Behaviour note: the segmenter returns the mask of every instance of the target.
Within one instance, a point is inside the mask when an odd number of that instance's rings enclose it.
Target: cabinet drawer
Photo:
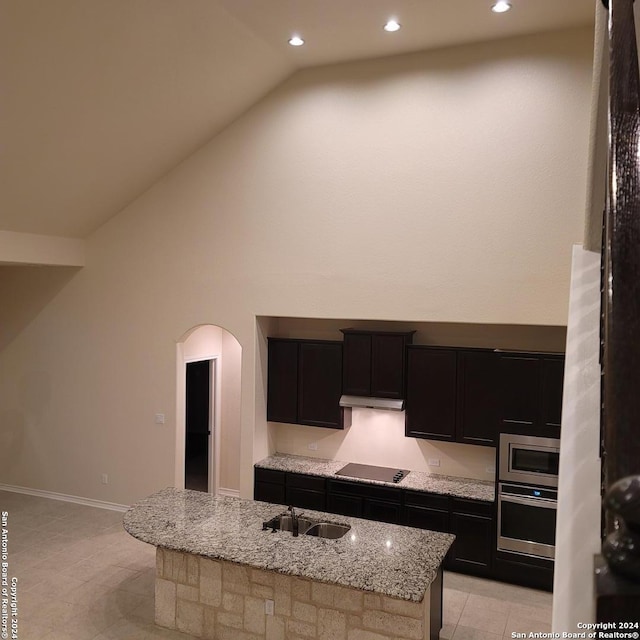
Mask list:
[[[285,486],[266,482],[256,482],[254,489],[254,499],[260,501],[281,504],[285,503]]]
[[[404,524],[410,526],[427,530],[449,533],[450,531],[449,514],[448,510],[434,509],[420,506],[410,505],[406,505],[404,509]]]
[[[447,496],[408,490],[404,490],[404,501],[406,505],[415,505],[444,511],[448,511],[450,507],[450,498]]]
[[[466,514],[471,514],[478,515],[490,518],[493,517],[494,503],[490,503],[486,502],[468,499],[452,498],[451,511],[454,512],[458,512]]]
[[[318,476],[312,476],[294,473],[286,473],[286,484],[289,489],[289,487],[325,492],[326,479]]]
[[[329,479],[328,484],[328,489],[330,493],[339,493],[343,494],[383,500],[400,503],[401,499],[401,489],[397,488],[361,483],[355,483],[346,481]]]
[[[324,492],[313,491],[287,486],[286,491],[286,504],[302,508],[312,509],[320,511],[325,511],[326,507],[326,497]]]
[[[255,468],[255,482],[267,482],[284,485],[285,481],[285,472],[276,470],[259,468]]]
[[[337,514],[356,517],[362,517],[362,498],[356,496],[352,496],[339,494],[329,494],[327,497],[327,511]]]
[[[399,502],[390,502],[383,500],[368,498],[364,498],[363,517],[372,520],[395,524],[399,524],[401,519],[401,508]]]

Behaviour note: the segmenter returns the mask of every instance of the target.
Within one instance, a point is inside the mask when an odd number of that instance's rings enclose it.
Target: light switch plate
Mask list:
[[[274,601],[266,598],[265,603],[265,614],[268,615],[274,615]]]
[[[156,413],[155,416],[155,423],[158,424],[165,424],[165,414],[160,413]]]

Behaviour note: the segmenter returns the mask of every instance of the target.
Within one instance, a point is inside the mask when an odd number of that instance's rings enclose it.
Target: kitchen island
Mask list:
[[[307,637],[328,640],[404,639],[435,640],[439,634],[441,615],[441,564],[455,536],[305,510],[305,518],[348,525],[348,532],[338,540],[301,534],[295,538],[290,531],[263,529],[263,523],[286,510],[285,506],[169,488],[138,502],[124,516],[124,527],[132,536],[157,547],[155,620],[158,625],[179,630],[201,638],[286,640]]]

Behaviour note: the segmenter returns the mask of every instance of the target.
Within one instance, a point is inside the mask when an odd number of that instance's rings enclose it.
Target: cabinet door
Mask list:
[[[363,508],[363,517],[369,519],[377,521],[395,524],[400,524],[401,520],[401,507],[399,501],[398,503],[372,498],[365,498]]]
[[[324,511],[326,506],[326,495],[324,492],[314,491],[286,486],[286,497],[285,504],[297,507]]]
[[[450,553],[450,568],[480,575],[485,575],[489,573],[491,562],[493,538],[493,520],[489,517],[473,514],[453,512],[450,518],[451,531],[456,537]]]
[[[342,410],[339,405],[342,388],[342,344],[335,342],[301,342],[299,346],[298,393],[298,420],[300,424],[333,428],[342,428]]]
[[[259,468],[254,468],[254,499],[256,500],[280,504],[285,504],[285,476],[284,472],[275,470]]]
[[[371,369],[372,347],[372,338],[371,334],[353,333],[344,332],[344,339],[343,385],[343,393],[348,395],[365,396],[371,396]]]
[[[280,485],[264,482],[256,482],[254,486],[254,500],[268,502],[278,504],[285,504],[285,487]]]
[[[405,346],[407,339],[405,335],[382,334],[373,334],[372,340],[371,395],[375,397],[394,398],[404,398],[404,374]]]
[[[498,359],[494,351],[459,351],[458,356],[458,407],[456,441],[465,443],[488,446],[496,446],[498,427],[497,394],[499,386],[498,365]]]
[[[561,424],[562,400],[563,390],[564,358],[544,358],[542,364],[542,425],[547,428],[560,428]]]
[[[331,513],[343,515],[347,516],[360,517],[362,516],[362,498],[356,496],[334,493],[329,493],[327,496],[327,511]]]
[[[405,436],[438,440],[455,441],[456,409],[456,377],[457,373],[456,354],[455,350],[408,347],[407,352],[407,388],[405,422]]]
[[[451,508],[450,523],[451,531],[456,537],[449,555],[449,565],[451,569],[478,575],[490,575],[491,562],[496,544],[494,525],[494,516],[495,504],[472,500],[453,498],[451,502]]]
[[[560,434],[564,365],[564,357],[559,354],[513,354],[503,353],[500,357],[500,382],[499,423],[501,432],[558,438]]]
[[[322,477],[293,473],[287,473],[285,482],[286,490],[286,504],[294,506],[322,511],[326,510],[326,480]]]
[[[449,511],[414,505],[406,505],[404,513],[404,524],[414,527],[429,530],[443,532],[447,533],[450,532],[449,515]]]
[[[267,420],[275,422],[297,423],[298,387],[298,343],[294,341],[269,338],[268,347],[268,377],[267,408]]]
[[[529,433],[534,434],[540,420],[540,403],[541,361],[536,355],[501,354],[500,361],[500,427],[502,432]]]

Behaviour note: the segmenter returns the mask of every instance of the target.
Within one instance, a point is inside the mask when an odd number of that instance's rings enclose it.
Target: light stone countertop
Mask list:
[[[490,481],[484,481],[440,475],[419,471],[412,471],[398,483],[385,482],[334,475],[348,462],[277,453],[255,463],[256,467],[261,468],[305,474],[364,483],[382,485],[476,500],[488,502],[495,502],[495,483]]]
[[[299,510],[312,519],[348,524],[352,527],[343,538],[333,540],[301,535],[297,537],[286,531],[262,531],[262,523],[285,510],[286,506],[236,498],[216,496],[201,492],[167,488],[133,505],[124,515],[124,528],[134,537],[155,546],[237,563],[256,568],[377,593],[405,600],[421,602],[454,539],[453,535],[305,510]]]

